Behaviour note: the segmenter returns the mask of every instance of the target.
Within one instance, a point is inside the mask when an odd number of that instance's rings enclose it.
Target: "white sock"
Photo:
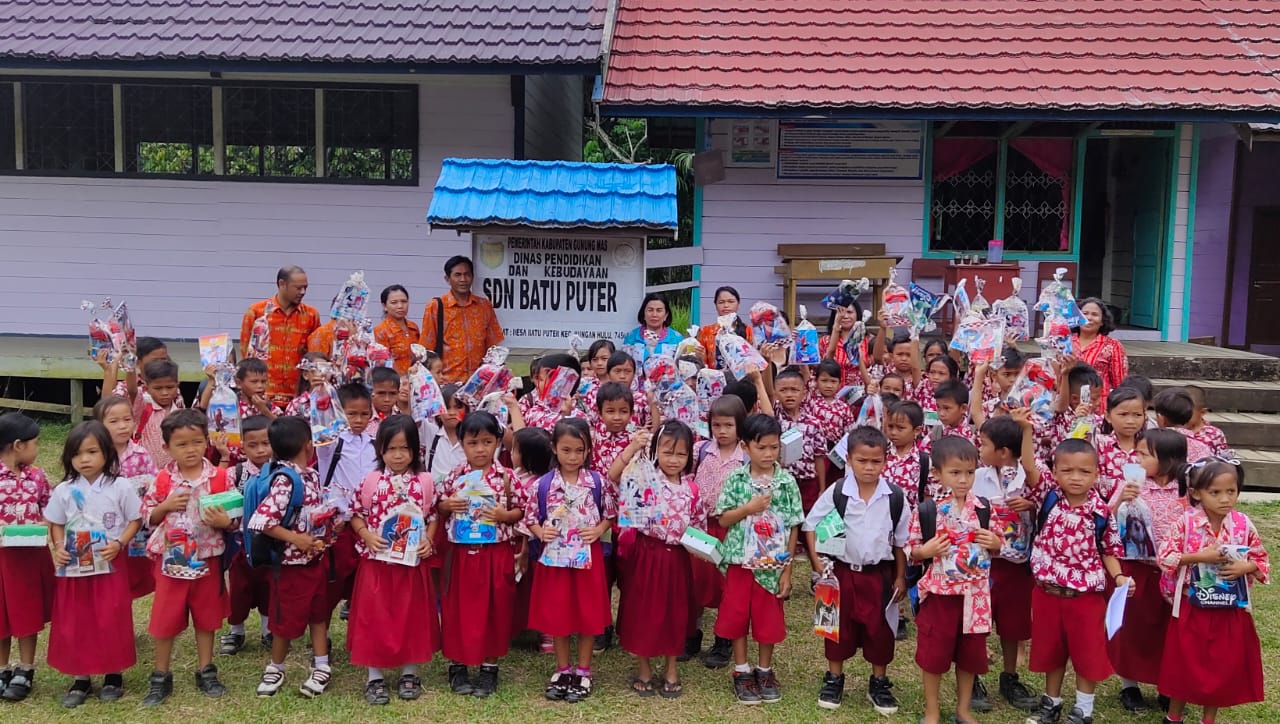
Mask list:
[[[317,670],[329,670],[329,657],[327,654],[322,656],[314,656],[315,660],[314,665]]]
[[[265,635],[265,634],[269,633],[269,618],[266,616],[262,616],[260,619],[260,627],[261,633]]]
[[[1125,678],[1121,677],[1121,683],[1122,689],[1131,688],[1139,688],[1139,683],[1135,680]]]
[[[384,678],[382,670],[378,668],[368,667],[368,681],[371,682],[376,680],[380,680]]]
[[[245,627],[242,622],[242,624],[232,625],[230,627],[230,633],[243,636],[245,633]]]
[[[418,665],[414,664],[409,664],[402,667],[401,672],[403,676],[418,676]]]
[[[1059,697],[1054,697],[1050,696],[1049,698],[1054,706],[1057,706],[1063,704],[1063,698]]]
[[[1088,694],[1077,691],[1075,702],[1076,707],[1080,709],[1081,713],[1085,716],[1091,716],[1094,708],[1095,694]]]
[[[734,673],[751,673],[751,668],[749,664],[739,664],[735,666]]]
[[[285,663],[280,663],[268,662],[267,667],[266,666],[267,671],[274,671],[282,674],[285,670]]]
[[[757,667],[757,670],[764,673],[767,673],[771,671],[771,667]]]

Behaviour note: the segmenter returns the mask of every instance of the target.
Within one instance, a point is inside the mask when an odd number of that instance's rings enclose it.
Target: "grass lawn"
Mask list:
[[[733,700],[728,670],[710,671],[695,661],[681,666],[686,693],[680,700],[639,699],[627,689],[634,669],[630,656],[615,648],[595,660],[595,692],[589,702],[573,705],[546,702],[541,695],[553,661],[523,646],[502,661],[500,692],[486,701],[451,695],[445,686],[444,669],[439,657],[423,670],[426,695],[416,703],[395,701],[387,707],[370,707],[363,702],[364,670],[349,666],[343,646],[345,626],[339,621],[333,630],[335,678],[327,695],[310,702],[296,692],[306,674],[308,652],[297,646],[288,663],[286,688],[273,699],[257,699],[253,693],[267,657],[256,641],[256,614],[249,620],[250,644],[240,655],[216,659],[229,695],[215,702],[194,690],[195,650],[190,632],[179,639],[175,659],[175,695],[156,713],[138,707],[151,669],[152,645],[146,634],[149,598],[138,601],[135,614],[139,664],[126,674],[126,699],[108,706],[93,699],[76,711],[61,710],[58,701],[69,679],[45,667],[38,670],[36,690],[27,702],[0,708],[27,721],[144,720],[160,715],[171,721],[210,721],[281,720],[300,717],[319,722],[360,720],[525,721],[535,717],[597,721],[726,721],[880,720],[864,697],[869,668],[860,658],[850,662],[845,705],[833,714],[816,708],[816,695],[825,666],[820,639],[811,633],[812,598],[802,592],[788,602],[789,639],[779,647],[775,664],[783,689],[783,701],[768,707],[741,707]],[[1272,688],[1280,674],[1280,595],[1274,586],[1256,589],[1256,606],[1267,680]],[[894,721],[915,722],[924,709],[919,672],[913,664],[914,643],[901,642],[890,674],[902,706]],[[1130,717],[1117,704],[1119,682],[1114,677],[1099,688],[1097,721],[1161,721],[1159,713]],[[1280,702],[1274,697],[1269,702],[1225,711],[1220,722],[1280,722]],[[1280,504],[1244,506],[1274,551],[1280,538]],[[42,438],[41,463],[53,478],[61,468],[57,463],[67,426],[49,426]],[[1000,703],[993,713],[981,717],[984,722],[1022,722],[1026,716]],[[953,685],[943,685],[943,711],[948,717],[954,702]],[[1043,677],[1024,674],[1026,682],[1041,688]],[[995,701],[995,674],[985,677]],[[807,580],[807,566],[796,571],[797,581]]]

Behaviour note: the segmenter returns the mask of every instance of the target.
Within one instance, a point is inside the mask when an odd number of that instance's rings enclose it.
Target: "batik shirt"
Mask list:
[[[51,489],[44,471],[37,466],[21,466],[16,471],[9,468],[0,461],[0,525],[23,525],[40,524],[44,522],[43,509],[49,504]]]
[[[919,441],[905,454],[899,454],[896,447],[890,443],[886,457],[886,467],[881,476],[902,489],[910,509],[915,509],[919,503],[919,493],[921,473],[920,466],[920,454],[927,451],[924,441]],[[930,478],[926,485],[926,495],[935,500],[941,495],[941,486]],[[924,475],[929,475],[929,471],[924,471]]]
[[[651,420],[651,411],[648,404],[648,398],[643,392],[633,389],[633,408],[631,420],[631,425],[637,429],[648,428]],[[583,399],[587,417],[592,422],[598,421],[599,415],[597,404],[597,395],[600,387],[598,383],[584,395]]]
[[[590,474],[586,469],[579,470],[578,480],[570,485],[556,468],[546,496],[545,507],[549,514],[563,504],[568,504],[568,529],[581,529],[597,526],[604,519],[616,519],[618,514],[617,493],[604,477]],[[536,525],[541,526],[545,521],[539,519],[538,490],[531,485],[530,499],[525,506],[524,523],[527,530]],[[593,490],[598,483],[602,486],[600,496],[600,510],[596,505]]]
[[[623,452],[631,442],[633,434],[625,429],[618,432],[610,432],[606,430],[603,424],[597,421],[592,428],[592,469],[607,477],[613,463]]]
[[[173,463],[165,469],[170,478],[168,494],[163,498],[159,496],[154,478],[142,500],[141,514],[144,522],[149,522],[153,511],[169,497],[186,491],[191,493],[186,509],[168,512],[156,527],[147,542],[147,552],[152,558],[159,559],[165,554],[167,534],[172,530],[182,530],[197,544],[195,557],[202,560],[219,556],[225,551],[225,538],[222,530],[213,528],[204,522],[201,516],[200,497],[212,494],[211,480],[219,469],[204,459],[200,474],[194,479],[186,480]],[[231,489],[230,480],[227,489]]]
[[[1187,498],[1179,495],[1177,481],[1170,481],[1166,486],[1160,486],[1154,479],[1147,477],[1140,487],[1139,498],[1151,510],[1151,528],[1146,532],[1153,546],[1149,551],[1153,565],[1156,553],[1176,521],[1183,515],[1187,506]],[[1115,487],[1109,502],[1113,510],[1119,503],[1124,490],[1123,480]]]
[[[518,404],[522,418],[526,427],[537,427],[551,432],[559,420],[566,418],[585,418],[584,414],[575,407],[570,410],[569,414],[562,414],[559,408],[553,409],[538,399],[538,392],[533,392],[522,397]]]
[[[771,480],[760,488],[752,478],[749,465],[744,465],[731,473],[725,483],[713,512],[717,517],[747,504],[756,493],[769,494],[771,498],[768,510],[779,515],[789,537],[792,528],[801,524],[804,518],[799,490],[794,475],[776,464]],[[722,558],[720,566],[723,571],[732,565],[741,565],[747,561],[747,528],[753,516],[749,516],[729,528],[726,537],[718,547]],[[780,592],[782,570],[752,570],[756,582],[774,595]]]
[[[291,468],[301,476],[303,491],[301,512],[297,517],[292,529],[295,533],[310,534],[318,538],[331,538],[332,529],[321,521],[336,516],[336,511],[325,505],[318,472],[311,468],[301,469],[289,461],[282,464]],[[290,478],[282,472],[272,476],[270,491],[256,511],[250,513],[249,530],[263,532],[280,525],[291,499],[292,485]],[[301,550],[290,544],[284,544],[283,565],[306,565],[322,557],[324,551]]]
[[[305,304],[299,304],[289,313],[284,312],[274,298],[254,303],[243,316],[240,341],[242,358],[246,356],[255,321],[262,316],[269,306],[271,311],[267,317],[268,322],[269,354],[265,361],[268,367],[268,378],[267,397],[276,402],[285,402],[295,394],[300,374],[297,368],[307,350],[308,340],[312,333],[320,327],[319,314],[315,308]]]
[[[1117,488],[1122,485],[1124,478],[1123,468],[1127,464],[1140,464],[1140,459],[1135,446],[1134,450],[1126,451],[1122,448],[1114,435],[1099,435],[1095,440],[1095,445],[1099,460],[1099,478],[1096,486],[1101,496],[1109,501]]]
[[[824,439],[822,431],[816,420],[805,413],[803,407],[795,417],[778,407],[776,411],[776,417],[784,432],[794,429],[799,430],[802,436],[802,452],[799,458],[786,467],[798,480],[808,481],[816,479],[816,462],[819,457],[825,454]]]
[[[1101,592],[1105,590],[1108,575],[1101,558],[1101,553],[1118,558],[1124,554],[1114,515],[1095,489],[1088,491],[1086,500],[1079,506],[1071,506],[1051,474],[1042,470],[1040,483],[1030,496],[1036,504],[1037,515],[1049,492],[1057,488],[1059,500],[1047,516],[1044,527],[1038,532],[1033,542],[1030,562],[1033,576],[1037,581],[1081,592]],[[1100,553],[1095,533],[1095,515],[1102,516],[1107,522]]]
[[[804,416],[812,420],[819,426],[828,447],[838,441],[850,428],[854,422],[854,413],[846,402],[838,399],[827,399],[822,397],[815,392],[811,392],[807,398],[802,409]]]
[[[713,440],[696,443],[694,454],[694,480],[698,487],[700,498],[707,501],[709,510],[714,508],[720,497],[725,483],[732,472],[744,466],[749,461],[741,445],[736,445],[729,457],[722,457],[718,444]]]
[[[1219,531],[1215,533],[1203,508],[1194,506],[1188,508],[1176,519],[1161,543],[1158,554],[1158,562],[1166,577],[1174,576],[1174,581],[1184,589],[1190,580],[1190,567],[1182,567],[1182,557],[1189,553],[1195,553],[1209,546],[1246,546],[1250,549],[1245,558],[1257,565],[1258,570],[1249,576],[1253,582],[1265,584],[1270,581],[1269,557],[1253,522],[1244,513],[1234,510],[1223,519]]]
[[[1189,440],[1194,439],[1201,443],[1209,449],[1212,455],[1221,456],[1227,456],[1231,454],[1231,449],[1228,445],[1225,435],[1218,427],[1206,423],[1197,431],[1186,430],[1190,435]]]
[[[403,327],[388,317],[376,326],[374,330],[374,337],[375,341],[387,347],[391,356],[393,368],[401,375],[406,374],[413,361],[411,345],[418,343],[421,336],[420,330],[417,324],[406,319]]]
[[[378,482],[371,489],[366,504],[363,482],[354,502],[353,515],[362,519],[368,528],[379,534],[383,522],[392,511],[411,501],[422,510],[424,531],[436,518],[436,490],[430,475],[424,474],[415,475],[407,473],[403,475],[393,475],[388,470],[370,474],[377,476]],[[358,536],[355,549],[363,559],[373,559],[376,555],[369,550],[363,538]]]
[[[663,478],[663,487],[658,493],[659,501],[663,514],[659,520],[652,520],[638,532],[667,545],[679,545],[685,531],[688,527],[703,528],[710,508],[700,494],[695,497],[692,475],[681,475],[679,482],[674,483]]]
[[[525,501],[510,471],[495,462],[484,474],[483,482],[499,508],[505,507],[510,510],[524,510]],[[460,497],[463,485],[458,480],[474,469],[468,464],[464,463],[453,470],[442,485],[439,492],[441,500]],[[496,527],[497,537],[495,542],[507,542],[513,539],[515,532],[515,524],[498,523]],[[450,525],[447,531],[449,540],[455,542],[453,529]]]
[[[992,609],[989,579],[989,552],[984,553],[973,535],[982,527],[976,511],[982,504],[977,495],[968,495],[962,510],[956,511],[954,497],[948,492],[936,502],[936,533],[948,536],[951,541],[949,550],[934,560],[918,584],[921,603],[930,595],[964,596],[962,632],[966,634],[985,634],[991,631]],[[912,513],[906,553],[910,557],[911,550],[924,544],[918,510]],[[954,567],[947,562],[946,558],[955,561]]]

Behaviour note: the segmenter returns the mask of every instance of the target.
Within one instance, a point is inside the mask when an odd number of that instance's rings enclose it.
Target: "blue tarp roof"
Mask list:
[[[473,228],[489,226],[515,226],[545,229],[570,229],[574,228],[676,230],[678,225],[675,166],[544,161],[445,158],[435,187],[427,219],[432,226]]]

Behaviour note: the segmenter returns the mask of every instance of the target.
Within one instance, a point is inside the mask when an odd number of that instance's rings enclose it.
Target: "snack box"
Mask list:
[[[202,496],[200,502],[201,507],[222,507],[230,518],[242,517],[244,513],[244,499],[241,493],[233,491],[219,493]]]
[[[722,558],[718,550],[719,542],[715,537],[705,532],[689,526],[682,535],[681,543],[689,553],[719,566]]]
[[[0,546],[7,547],[28,547],[33,548],[48,547],[48,527],[44,525],[26,524],[4,525],[0,530]]]
[[[803,438],[803,434],[799,429],[793,428],[786,431],[781,435],[780,440],[782,449],[780,462],[785,466],[793,464],[803,456],[804,449]]]

